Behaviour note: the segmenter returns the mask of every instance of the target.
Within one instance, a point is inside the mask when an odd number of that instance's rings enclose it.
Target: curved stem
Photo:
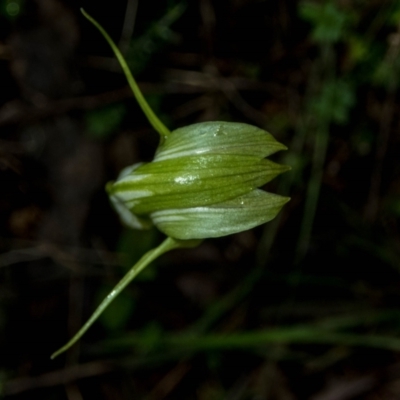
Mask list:
[[[169,237],[157,247],[145,253],[142,257],[117,284],[114,288],[100,304],[89,319],[75,335],[63,346],[51,355],[51,359],[53,359],[68,349],[80,339],[84,334],[98,318],[101,314],[126,286],[146,267],[153,261],[163,254],[173,249],[180,248],[197,246],[201,241],[197,240],[185,240],[187,241],[177,240]]]
[[[112,49],[121,66],[124,73],[135,97],[143,111],[150,123],[154,128],[160,135],[162,140],[167,137],[170,133],[169,129],[165,126],[152,110],[142,94],[127,64],[125,59],[118,48],[114,42],[108,34],[101,25],[82,8],[81,7],[81,11],[85,18],[87,18],[100,32],[106,40]]]

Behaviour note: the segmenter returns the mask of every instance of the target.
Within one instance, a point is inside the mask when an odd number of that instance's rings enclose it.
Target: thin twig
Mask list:
[[[118,46],[122,54],[126,55],[129,48],[131,38],[133,34],[135,23],[137,13],[138,1],[136,0],[127,0],[127,4],[125,13],[125,17],[122,30],[121,35]]]
[[[2,393],[4,396],[9,395],[13,395],[40,388],[49,387],[65,384],[81,379],[105,374],[110,372],[113,370],[113,366],[105,362],[92,362],[86,364],[76,365],[44,374],[39,376],[23,378],[18,378],[4,383],[2,387]]]

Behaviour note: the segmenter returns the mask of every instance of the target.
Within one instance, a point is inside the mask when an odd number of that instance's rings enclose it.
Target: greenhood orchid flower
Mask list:
[[[111,47],[119,62],[137,101],[153,127],[160,134],[161,142],[151,163],[136,164],[123,170],[115,183],[108,183],[106,188],[111,201],[125,224],[133,228],[144,229],[154,225],[167,235],[166,239],[157,247],[144,254],[100,304],[89,319],[69,341],[52,355],[53,359],[77,342],[121,291],[145,268],[154,260],[172,249],[198,246],[202,239],[227,235],[243,231],[264,223],[274,218],[289,198],[266,192],[259,188],[290,168],[273,162],[265,158],[287,147],[278,142],[266,131],[247,124],[227,122],[204,122],[180,128],[170,132],[152,111],[139,89],[120,51],[101,25],[83,10],[83,14],[101,33]]]
[[[168,236],[181,240],[206,238],[223,236],[242,231],[264,223],[274,218],[289,198],[265,192],[258,188],[289,168],[264,158],[286,148],[268,133],[256,127],[242,123],[222,122],[204,122],[180,128],[172,132],[159,146],[154,159],[151,163],[135,165],[124,170],[116,182],[107,185],[107,190],[114,205],[124,223],[130,227],[142,229],[154,224]]]

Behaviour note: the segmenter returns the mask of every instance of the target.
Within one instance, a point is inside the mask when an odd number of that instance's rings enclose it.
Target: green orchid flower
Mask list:
[[[258,188],[290,168],[265,159],[269,155],[286,148],[268,133],[256,127],[247,124],[227,122],[205,122],[180,128],[172,132],[160,145],[152,162],[131,167],[123,171],[117,181],[108,185],[107,190],[114,205],[124,223],[130,227],[142,229],[154,225],[167,235],[180,240],[207,238],[223,236],[249,229],[273,219],[289,198],[266,192]]]
[[[123,222],[130,227],[138,229],[145,229],[154,225],[168,237],[156,248],[146,253],[121,280],[101,303],[89,319],[68,343],[55,352],[50,358],[54,358],[77,342],[118,294],[148,265],[163,254],[173,249],[197,246],[205,238],[218,237],[244,231],[269,221],[275,217],[289,198],[266,192],[259,188],[290,168],[273,162],[265,158],[278,151],[287,149],[284,145],[278,142],[268,132],[248,124],[227,122],[204,122],[180,128],[170,132],[149,107],[118,48],[101,25],[81,9],[84,16],[100,31],[111,47],[121,66],[135,97],[149,121],[160,136],[160,144],[152,162],[137,164],[124,169],[116,181],[108,184],[106,188],[111,201]]]

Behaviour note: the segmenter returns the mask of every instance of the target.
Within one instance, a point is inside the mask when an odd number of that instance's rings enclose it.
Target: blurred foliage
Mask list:
[[[121,123],[125,113],[126,113],[126,109],[125,105],[121,103],[117,103],[117,104],[109,106],[105,108],[92,110],[86,113],[86,123],[88,134],[88,136],[94,139],[104,139],[113,133],[114,133]]]
[[[135,76],[144,70],[154,55],[169,43],[179,42],[179,38],[170,27],[182,16],[186,7],[184,2],[182,2],[168,7],[159,20],[150,22],[151,23],[144,33],[139,38],[132,38],[126,57],[128,63],[132,72]]]
[[[312,26],[311,37],[315,42],[325,44],[330,43],[334,43],[343,38],[345,31],[346,24],[350,18],[351,14],[337,7],[333,1],[327,1],[320,4],[308,2],[301,3],[299,9],[300,16],[304,19],[310,22]]]
[[[348,120],[350,108],[355,104],[355,97],[354,92],[349,85],[349,84],[342,80],[336,80],[334,81],[328,81],[324,82],[321,92],[314,98],[310,99],[310,112],[315,114],[315,118],[322,120],[327,120],[339,124],[345,124]]]
[[[18,17],[21,13],[23,9],[25,1],[23,0],[2,0],[0,8],[0,13],[8,19],[13,20]]]

